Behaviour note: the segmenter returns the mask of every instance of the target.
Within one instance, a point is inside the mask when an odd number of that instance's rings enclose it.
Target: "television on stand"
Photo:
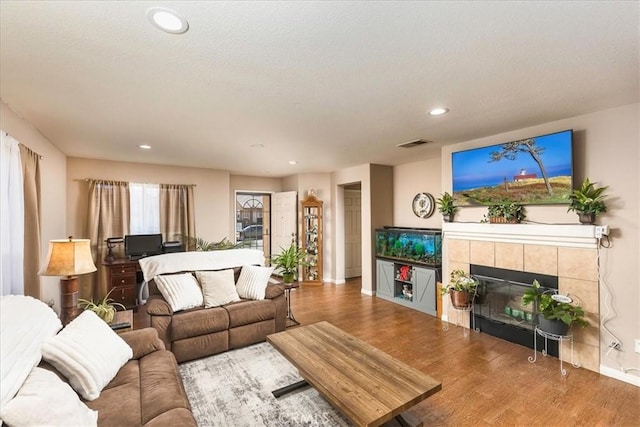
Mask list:
[[[140,234],[136,235],[126,235],[124,239],[125,243],[125,254],[129,259],[134,260],[148,256],[157,255],[163,253],[163,241],[162,234]]]

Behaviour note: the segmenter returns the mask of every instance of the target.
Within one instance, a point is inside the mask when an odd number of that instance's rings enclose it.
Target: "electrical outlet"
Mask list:
[[[595,227],[595,237],[598,238],[598,239],[603,237],[604,236],[608,236],[609,234],[609,226],[607,225],[600,225]]]
[[[640,353],[640,339],[635,339],[635,351],[636,353]]]

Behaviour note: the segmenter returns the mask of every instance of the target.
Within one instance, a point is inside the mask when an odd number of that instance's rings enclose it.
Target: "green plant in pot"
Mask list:
[[[292,283],[297,277],[299,266],[306,266],[310,265],[305,261],[306,255],[304,250],[296,247],[295,243],[292,243],[287,249],[282,248],[280,253],[271,257],[271,262],[272,266],[276,267],[276,271],[282,274],[284,283]]]
[[[113,289],[107,293],[107,294],[102,300],[95,302],[93,300],[79,299],[78,300],[79,305],[85,310],[89,310],[95,313],[108,324],[112,323],[116,311],[116,307],[119,307],[124,310],[127,308],[123,305],[112,300],[109,296]]]
[[[449,283],[447,286],[442,288],[442,295],[449,294],[453,307],[459,309],[466,309],[470,307],[479,283],[476,278],[460,269],[451,270]]]
[[[580,223],[585,224],[593,224],[598,215],[607,211],[606,205],[604,201],[605,197],[604,191],[609,187],[595,187],[597,186],[586,177],[580,188],[573,190],[569,197],[570,202],[568,211],[574,211],[578,214]]]
[[[585,327],[589,324],[584,318],[584,311],[581,306],[571,304],[571,298],[548,291],[541,292],[539,282],[534,279],[533,286],[525,291],[522,298],[523,305],[528,305],[533,304],[535,311],[538,315],[539,328],[544,331],[553,334],[562,336],[567,334],[571,326],[575,324],[581,327]]]
[[[510,202],[501,202],[490,206],[489,205],[487,215],[490,223],[520,223],[527,218],[523,206],[519,204]]]
[[[442,194],[441,193],[441,197],[436,199],[436,203],[438,207],[438,211],[443,215],[443,220],[446,222],[452,222],[455,214],[458,209],[454,204],[454,198],[450,193],[446,192]]]

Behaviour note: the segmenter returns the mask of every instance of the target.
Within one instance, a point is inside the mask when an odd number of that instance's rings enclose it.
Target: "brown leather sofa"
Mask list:
[[[256,343],[265,341],[267,335],[284,330],[286,326],[286,303],[283,283],[268,283],[265,300],[244,300],[213,308],[197,308],[174,313],[169,305],[165,300],[152,279],[148,284],[149,297],[146,303],[146,310],[150,317],[151,326],[156,329],[160,338],[164,343],[167,349],[172,351],[179,363],[216,354]],[[241,267],[234,268],[236,282],[241,271]]]
[[[152,327],[123,333],[120,335],[133,350],[133,358],[124,365],[113,379],[102,391],[97,399],[85,402],[88,407],[98,411],[98,426],[111,426],[196,426],[174,355],[165,349],[164,345]]]

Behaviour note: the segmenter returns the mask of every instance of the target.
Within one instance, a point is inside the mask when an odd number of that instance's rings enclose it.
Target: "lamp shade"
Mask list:
[[[48,276],[73,276],[93,272],[97,270],[92,258],[89,239],[74,239],[70,237],[69,239],[51,240],[49,243],[49,247],[46,265],[39,273],[39,275]]]

